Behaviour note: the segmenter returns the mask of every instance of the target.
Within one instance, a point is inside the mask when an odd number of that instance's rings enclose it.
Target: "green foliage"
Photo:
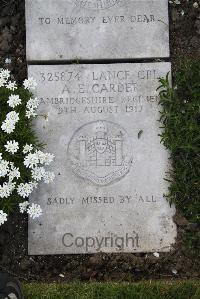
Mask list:
[[[36,149],[40,146],[38,142],[37,138],[34,132],[31,120],[25,117],[26,105],[31,96],[30,92],[21,87],[14,91],[11,91],[5,87],[0,87],[0,112],[0,128],[2,123],[6,118],[7,113],[14,110],[19,113],[19,120],[13,133],[8,134],[1,129],[0,138],[0,153],[2,153],[2,157],[3,159],[14,163],[15,167],[19,167],[21,177],[17,180],[17,184],[29,182],[31,175],[30,171],[24,166],[23,161],[24,161],[23,146],[26,144],[33,144]],[[24,200],[19,196],[15,190],[10,197],[1,199],[0,202],[0,209],[7,213],[10,213],[16,205],[16,204]],[[19,149],[17,153],[13,155],[5,151],[4,145],[11,140],[16,140],[19,144]],[[11,94],[15,94],[19,96],[23,103],[13,109],[7,104],[8,98]],[[5,178],[0,178],[0,183],[1,185],[5,182]]]
[[[199,283],[194,281],[182,282],[153,282],[149,282],[131,283],[89,283],[85,284],[81,283],[63,284],[50,284],[38,283],[26,284],[24,287],[25,295],[25,299],[71,299],[164,299],[196,299],[200,298],[200,287]]]
[[[161,86],[159,87],[160,93],[160,103],[162,107],[161,116],[160,120],[162,124],[163,131],[161,135],[162,142],[171,153],[171,158],[172,168],[166,179],[170,181],[169,194],[168,192],[167,197],[171,203],[175,203],[176,206],[186,217],[190,222],[200,223],[200,203],[199,199],[200,195],[200,61],[188,61],[183,63],[174,78],[174,88],[171,88],[168,76],[164,79],[160,79]]]

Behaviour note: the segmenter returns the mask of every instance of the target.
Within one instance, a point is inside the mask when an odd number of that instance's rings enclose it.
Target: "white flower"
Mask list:
[[[30,145],[26,144],[23,148],[23,153],[26,154],[32,151],[33,150],[33,146],[31,143]]]
[[[32,177],[35,181],[39,181],[42,180],[42,179],[45,175],[45,171],[44,167],[37,167],[33,169],[32,168],[31,174],[32,172]]]
[[[6,222],[7,221],[7,217],[8,215],[1,210],[0,211],[0,226]]]
[[[8,183],[11,193],[13,192],[16,186],[16,183],[14,182],[8,182]]]
[[[38,184],[36,181],[34,181],[29,184],[31,184],[33,188],[37,188]]]
[[[32,99],[31,97],[27,103],[26,107],[28,108],[26,109],[32,109],[30,108],[37,109],[39,105],[39,100],[36,98]]]
[[[4,183],[2,187],[0,184],[0,198],[6,198],[10,196],[10,189],[7,184],[8,183]]]
[[[2,153],[0,153],[0,160],[2,160]]]
[[[52,182],[55,178],[55,174],[52,172],[45,172],[44,176],[43,180],[44,178],[44,182],[48,184],[48,183]]]
[[[17,168],[13,166],[12,166],[10,171],[8,175],[9,177],[9,181],[13,181],[16,177],[17,179],[20,178],[20,173],[19,168]]]
[[[37,166],[38,163],[39,165],[39,158],[37,153],[30,153],[25,157],[24,161],[24,165],[28,168],[33,168]]]
[[[48,165],[53,161],[55,156],[52,154],[48,153],[44,153],[41,151],[36,151],[37,154],[39,158],[41,164]]]
[[[193,5],[194,8],[198,8],[199,6],[200,5],[196,2],[194,2]]]
[[[30,183],[21,183],[17,188],[17,190],[18,194],[24,198],[27,197],[32,193],[33,189],[33,185]]]
[[[7,175],[9,171],[9,162],[4,160],[1,160],[0,163],[0,177],[3,177]]]
[[[32,108],[28,110],[26,110],[26,116],[29,120],[31,117],[36,117],[37,115],[37,114],[33,108]]]
[[[158,252],[154,252],[153,254],[156,258],[160,258],[158,257],[160,256]]]
[[[24,201],[24,202],[19,204],[20,212],[21,213],[27,212],[27,209],[29,205],[29,202],[28,201]]]
[[[6,148],[6,151],[12,154],[16,153],[18,151],[19,147],[19,143],[14,140],[10,141],[7,141],[7,143],[4,147]]]
[[[23,86],[24,84],[24,88],[29,90],[33,90],[37,87],[37,83],[36,80],[31,77],[25,80],[24,81]]]
[[[1,129],[7,133],[9,134],[13,132],[15,129],[15,123],[13,121],[5,120],[2,124]]]
[[[14,108],[20,104],[21,104],[21,98],[20,100],[19,95],[13,95],[9,96],[9,98],[8,103],[10,107]]]
[[[4,87],[6,83],[7,82],[5,78],[1,78],[0,76],[0,87]]]
[[[10,71],[6,69],[4,71],[4,69],[0,71],[0,78],[2,78],[6,80],[8,80],[10,77]]]
[[[10,196],[15,188],[16,183],[12,183],[8,182],[10,183],[4,183],[3,186],[0,186],[0,198],[6,198]]]
[[[27,212],[31,218],[35,219],[36,218],[40,217],[42,214],[42,210],[40,206],[41,205],[35,204],[33,203],[27,210]]]
[[[13,162],[8,163],[10,164],[10,168],[11,170],[15,168],[13,167],[15,167]]]
[[[19,113],[15,112],[16,111],[12,111],[7,114],[6,119],[12,120],[13,122],[17,123],[19,120]]]
[[[5,60],[5,64],[11,64],[12,60],[10,58],[6,58]]]
[[[39,100],[36,98],[32,99],[31,97],[27,103],[26,108],[27,108],[26,115],[27,118],[33,117],[37,116],[37,112],[36,114],[35,109],[37,109],[39,105]]]
[[[11,82],[13,81],[9,81],[6,86],[7,88],[8,89],[14,91],[16,88],[17,90],[16,82],[15,81]]]
[[[9,134],[13,132],[15,130],[15,126],[16,124],[19,120],[19,113],[15,112],[16,111],[12,111],[7,114],[6,119],[2,124],[1,129],[7,133]]]

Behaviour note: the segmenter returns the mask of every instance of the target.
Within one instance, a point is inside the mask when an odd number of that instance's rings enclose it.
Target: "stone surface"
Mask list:
[[[55,154],[56,158],[53,167],[56,177],[54,183],[47,185],[43,184],[33,194],[31,200],[42,205],[44,215],[37,221],[29,220],[29,254],[51,254],[113,252],[144,252],[169,251],[176,235],[176,227],[172,219],[174,208],[170,208],[163,195],[167,190],[167,182],[163,179],[168,168],[168,153],[160,143],[159,134],[159,118],[158,95],[156,89],[158,85],[158,77],[165,76],[170,70],[170,63],[149,63],[145,64],[47,65],[35,65],[29,66],[29,75],[37,79],[39,85],[36,93],[41,103],[39,109],[39,116],[36,122],[36,129],[42,142],[47,143],[47,150]]]
[[[169,57],[169,33],[168,10],[168,0],[162,0],[93,0],[89,1],[75,0],[26,0],[27,55],[29,61],[50,60],[59,61],[66,60],[119,59]]]

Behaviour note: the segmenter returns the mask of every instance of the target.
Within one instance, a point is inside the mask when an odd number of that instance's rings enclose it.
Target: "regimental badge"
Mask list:
[[[100,185],[107,185],[124,177],[129,171],[132,164],[132,151],[128,135],[124,128],[115,123],[107,121],[94,121],[96,122],[87,123],[76,131],[71,139],[68,149],[68,156],[73,172],[81,178],[89,180],[95,184]]]

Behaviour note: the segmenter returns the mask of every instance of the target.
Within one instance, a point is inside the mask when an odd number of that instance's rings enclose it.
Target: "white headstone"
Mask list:
[[[45,254],[66,254],[108,252],[142,252],[169,251],[176,238],[176,228],[172,219],[175,209],[170,207],[163,195],[167,192],[168,185],[164,178],[168,169],[168,153],[160,142],[158,95],[156,89],[158,85],[158,78],[167,74],[171,69],[170,63],[148,63],[141,64],[53,65],[35,65],[29,66],[29,75],[37,79],[39,85],[36,94],[41,103],[36,124],[36,129],[41,141],[47,144],[47,150],[55,154],[55,162],[52,168],[56,176],[54,183],[48,185],[42,184],[39,189],[35,190],[30,200],[40,204],[43,210],[43,216],[37,220],[29,220],[29,253],[38,255]]]
[[[168,0],[73,0],[26,0],[27,60],[31,61],[50,60],[55,61],[74,60],[78,59],[85,60],[110,59],[155,58],[164,57],[169,57],[169,32],[168,9]]]

